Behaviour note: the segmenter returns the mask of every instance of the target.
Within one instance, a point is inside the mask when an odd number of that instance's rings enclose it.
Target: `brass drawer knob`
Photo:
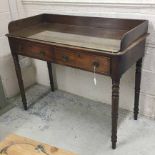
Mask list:
[[[80,59],[81,55],[80,52],[79,54],[78,52],[77,55]]]
[[[69,61],[69,57],[65,55],[63,55],[62,58],[64,62],[65,62]]]
[[[46,52],[42,50],[38,53],[42,56],[45,57],[46,56]]]
[[[93,66],[97,68],[98,67],[100,66],[99,62],[95,61],[93,62]]]

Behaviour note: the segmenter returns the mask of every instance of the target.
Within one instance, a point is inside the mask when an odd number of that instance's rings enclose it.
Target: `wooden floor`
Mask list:
[[[13,135],[8,136],[5,140],[0,143],[0,155],[77,155],[73,153],[72,153],[68,151],[51,146],[47,145],[48,144],[43,144],[27,138],[16,135],[13,134]]]

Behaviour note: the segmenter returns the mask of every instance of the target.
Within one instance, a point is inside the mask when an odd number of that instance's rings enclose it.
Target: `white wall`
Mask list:
[[[1,20],[0,27],[0,74],[4,88],[5,93],[7,97],[11,97],[15,95],[19,92],[18,84],[17,83],[17,79],[15,73],[13,61],[12,59],[10,50],[7,38],[5,36],[6,33],[8,33],[8,24],[11,20],[20,18],[18,16],[18,11],[17,7],[16,0],[0,0],[0,22]],[[24,75],[25,79],[24,77],[25,86],[28,86],[34,83],[35,81],[35,70],[33,66],[28,66],[30,67],[23,67]]]
[[[18,0],[18,5],[20,12],[21,17],[29,16],[41,13],[47,13],[67,14],[89,16],[109,17],[132,18],[139,18],[148,19],[150,22],[149,29],[150,35],[147,41],[147,46],[146,55],[144,59],[143,65],[142,76],[142,85],[140,97],[140,105],[141,113],[151,117],[155,118],[155,59],[155,55],[154,51],[155,49],[155,33],[154,29],[155,25],[155,4],[154,0],[136,0],[138,1],[130,0],[122,0],[116,1],[120,3],[118,3],[114,0],[108,0],[104,1],[100,0],[94,2],[89,0],[81,1],[76,0],[72,1],[62,0],[22,0],[24,1]],[[75,94],[106,103],[111,104],[111,79],[108,77],[97,75],[97,86],[94,86],[93,81],[93,74],[91,73],[58,65],[55,65],[58,87],[58,88]],[[133,66],[128,72],[124,74],[121,81],[120,96],[120,106],[125,109],[132,110],[134,102],[134,82],[135,66]],[[48,86],[49,84],[48,76],[45,62],[35,60],[35,63],[37,71],[37,82]]]

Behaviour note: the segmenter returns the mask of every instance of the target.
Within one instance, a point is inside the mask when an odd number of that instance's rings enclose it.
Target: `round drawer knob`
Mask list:
[[[100,64],[98,63],[100,62],[94,61],[93,64],[94,67],[99,67]]]
[[[40,55],[44,57],[46,54],[46,52],[41,50],[39,53]]]
[[[69,62],[69,57],[65,55],[62,56],[63,61],[67,62],[68,60]]]

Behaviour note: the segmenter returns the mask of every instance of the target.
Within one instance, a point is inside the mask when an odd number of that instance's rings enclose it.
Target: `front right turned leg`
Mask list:
[[[117,126],[118,116],[119,100],[119,88],[120,80],[113,80],[112,78],[112,134],[111,138],[112,144],[112,148],[114,149],[116,148],[117,138]]]

